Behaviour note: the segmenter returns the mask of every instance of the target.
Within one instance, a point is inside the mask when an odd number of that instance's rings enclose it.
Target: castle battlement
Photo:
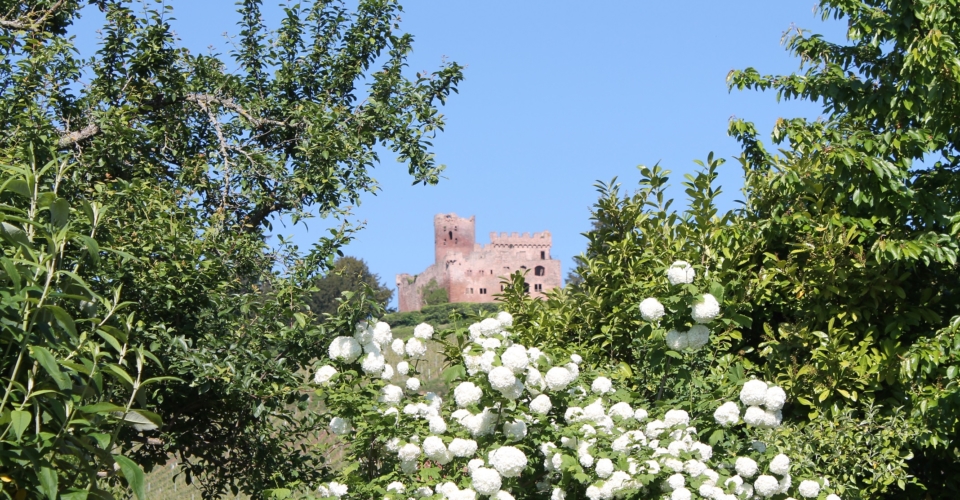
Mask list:
[[[432,283],[446,290],[450,302],[493,302],[503,289],[502,278],[518,271],[526,272],[526,283],[529,288],[528,293],[534,297],[545,297],[546,292],[561,285],[561,263],[550,256],[552,237],[549,231],[530,233],[490,233],[491,244],[479,245],[475,240],[475,217],[464,218],[451,214],[436,214],[434,218],[435,263],[418,275],[398,274],[396,279],[400,311],[419,310],[423,305],[423,289]]]
[[[526,232],[520,235],[516,232],[509,233],[503,232],[499,233],[491,232],[490,237],[491,242],[489,247],[498,248],[514,246],[531,247],[550,247],[552,244],[551,232],[547,231],[531,233]]]

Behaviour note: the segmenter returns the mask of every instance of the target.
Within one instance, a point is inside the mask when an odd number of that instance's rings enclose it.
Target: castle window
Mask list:
[[[534,286],[534,290],[539,292],[542,291],[542,284],[535,284]]]
[[[528,293],[529,295],[529,283],[524,282],[524,293]]]
[[[480,294],[485,294],[487,293],[487,289],[485,288],[480,288],[479,291]]]
[[[449,239],[453,240],[452,231],[449,231],[448,233]]]
[[[541,251],[540,254],[540,256],[541,260],[545,260],[545,251]]]
[[[467,294],[473,294],[473,288],[467,288],[466,291]]]
[[[494,275],[492,268],[490,271],[490,275],[493,276],[493,273]]]
[[[504,285],[500,285],[501,291],[502,293],[505,289]]]
[[[541,266],[536,266],[535,269],[535,276],[544,276],[545,274],[545,267]]]
[[[484,270],[479,270],[479,275],[483,276],[484,274]]]
[[[472,270],[467,270],[466,273],[467,276],[471,276],[472,274]]]

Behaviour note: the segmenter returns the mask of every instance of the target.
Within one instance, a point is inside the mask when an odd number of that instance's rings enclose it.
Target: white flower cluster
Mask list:
[[[743,421],[749,426],[764,428],[774,428],[779,427],[782,421],[782,414],[781,410],[786,400],[786,394],[781,387],[771,386],[761,380],[750,380],[745,383],[740,392],[740,400],[747,408],[743,415]],[[728,427],[740,421],[740,410],[736,403],[731,401],[723,404],[714,412],[714,418],[721,426]]]
[[[440,498],[447,500],[537,498],[564,500],[574,481],[579,482],[589,500],[610,500],[661,489],[670,500],[763,498],[792,493],[804,498],[816,498],[827,485],[826,479],[805,479],[795,486],[790,475],[791,461],[785,454],[777,455],[762,468],[753,457],[741,456],[731,463],[724,452],[715,460],[713,447],[701,441],[687,411],[673,408],[651,421],[647,411],[620,400],[612,379],[593,374],[576,354],[567,361],[512,341],[507,330],[513,319],[503,314],[470,326],[470,342],[461,354],[469,377],[456,385],[448,402],[429,392],[424,396],[407,393],[396,385],[376,381],[371,372],[366,374],[380,386],[376,409],[396,432],[381,437],[385,451],[393,456],[399,475],[389,474],[391,482],[379,484],[389,499]],[[741,390],[742,402],[763,412],[779,411],[786,397],[781,389],[753,380]],[[416,473],[422,468],[439,466],[450,471],[465,471],[459,484]],[[713,415],[722,426],[734,425],[740,421],[739,406],[729,401]],[[368,422],[334,417],[330,423],[330,431],[343,436]],[[547,474],[539,476],[535,491],[518,487],[517,478],[539,473],[541,467]],[[336,482],[320,487],[321,496],[347,496],[346,487]],[[532,436],[553,436],[554,442],[525,443]],[[523,449],[539,449],[544,461],[527,456]],[[315,378],[326,383],[337,373],[326,370]],[[411,368],[398,362],[396,372],[407,373]],[[426,327],[411,339],[426,340]],[[407,355],[407,342],[401,348]]]
[[[720,313],[720,305],[718,301],[712,294],[706,293],[699,297],[691,307],[691,319],[697,324],[686,331],[680,331],[672,329],[667,332],[665,338],[667,346],[674,351],[681,351],[686,350],[695,351],[700,349],[709,343],[710,331],[704,324],[709,323],[718,317]],[[667,277],[672,285],[692,283],[695,276],[695,270],[685,261],[676,261],[667,269]],[[655,323],[665,316],[665,309],[662,303],[655,298],[649,297],[640,302],[639,308],[642,318],[647,321]]]

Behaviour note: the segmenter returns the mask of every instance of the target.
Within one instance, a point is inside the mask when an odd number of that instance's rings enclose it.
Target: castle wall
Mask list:
[[[495,302],[495,296],[503,291],[502,281],[511,274],[519,270],[524,272],[529,294],[533,297],[544,298],[546,292],[562,285],[561,261],[550,258],[552,238],[548,231],[531,234],[527,233],[491,233],[491,244],[481,246],[475,242],[475,218],[464,219],[452,214],[439,214],[434,218],[435,240],[435,263],[418,275],[401,274],[397,276],[399,311],[403,312],[422,309],[422,289],[433,279],[448,292],[450,302]]]

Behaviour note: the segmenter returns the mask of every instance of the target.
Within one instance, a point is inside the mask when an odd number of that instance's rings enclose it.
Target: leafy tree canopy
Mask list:
[[[386,307],[393,294],[393,290],[384,285],[377,274],[372,273],[364,260],[349,256],[343,256],[336,260],[331,270],[316,280],[315,284],[316,290],[310,299],[311,310],[318,315],[333,314],[337,311],[343,292],[365,292],[364,287],[368,287],[371,298],[382,307]]]

